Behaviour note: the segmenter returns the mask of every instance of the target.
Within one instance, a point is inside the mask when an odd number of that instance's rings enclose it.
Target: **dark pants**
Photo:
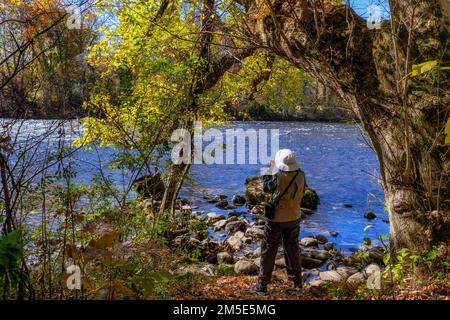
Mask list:
[[[300,230],[299,221],[287,222],[279,222],[267,221],[265,227],[265,231],[261,249],[261,262],[259,275],[258,279],[261,284],[266,285],[270,282],[272,273],[274,266],[276,257],[281,240],[283,243],[284,253],[288,278],[296,284],[301,285],[302,281],[301,274],[302,273],[299,252],[299,232]]]

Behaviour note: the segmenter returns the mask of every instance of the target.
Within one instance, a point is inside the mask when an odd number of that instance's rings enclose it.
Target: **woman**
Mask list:
[[[295,289],[301,290],[302,286],[301,269],[298,240],[299,236],[301,211],[300,206],[306,185],[305,176],[304,172],[299,169],[299,164],[294,153],[288,149],[280,149],[275,156],[275,162],[271,161],[268,175],[263,175],[264,185],[264,191],[272,193],[272,199],[280,197],[276,203],[274,215],[272,219],[266,218],[265,231],[261,249],[261,261],[260,270],[257,283],[253,284],[249,290],[254,293],[263,294],[267,293],[267,286],[270,281],[279,245],[283,242],[284,253],[288,277],[293,283]],[[279,170],[276,174],[272,175],[273,164]]]

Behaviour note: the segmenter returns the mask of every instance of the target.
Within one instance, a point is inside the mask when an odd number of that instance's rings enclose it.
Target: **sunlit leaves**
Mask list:
[[[432,60],[430,61],[429,61],[414,65],[412,67],[411,77],[414,77],[425,73],[433,69],[437,64],[438,63],[437,60]]]
[[[445,131],[444,129],[446,135],[445,140],[445,144],[450,144],[450,116],[449,119],[448,119],[445,127]]]

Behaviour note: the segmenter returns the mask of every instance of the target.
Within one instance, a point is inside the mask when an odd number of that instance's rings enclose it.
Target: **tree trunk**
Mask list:
[[[246,6],[248,17],[246,32],[263,48],[267,48],[312,74],[326,86],[339,95],[355,114],[369,136],[380,162],[381,178],[389,211],[391,244],[393,248],[405,247],[415,250],[425,249],[440,242],[448,242],[450,238],[450,148],[444,145],[443,129],[450,114],[450,96],[448,89],[449,73],[435,71],[435,77],[404,78],[411,70],[411,65],[431,60],[449,62],[449,53],[446,47],[448,39],[448,2],[440,0],[423,1],[409,0],[400,0],[391,5],[391,20],[383,23],[380,30],[368,30],[367,22],[357,16],[353,10],[343,5],[323,5],[323,1],[288,0],[264,1],[265,7],[249,1],[240,1]]]

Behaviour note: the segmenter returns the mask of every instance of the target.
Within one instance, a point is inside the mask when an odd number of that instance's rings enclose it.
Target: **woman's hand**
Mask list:
[[[273,171],[275,167],[275,162],[274,160],[270,160],[268,166],[269,164],[268,174],[271,175],[272,175]]]

